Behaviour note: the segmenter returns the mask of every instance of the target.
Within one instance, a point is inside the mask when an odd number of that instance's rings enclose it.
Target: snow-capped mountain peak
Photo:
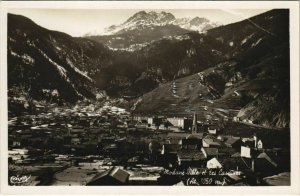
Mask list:
[[[192,18],[177,18],[172,14],[164,11],[160,12],[156,12],[152,11],[148,12],[144,11],[141,11],[136,13],[125,21],[125,22],[119,25],[113,25],[105,29],[103,35],[107,35],[120,34],[131,30],[140,29],[144,29],[150,27],[160,26],[173,25],[178,26],[184,29],[201,32],[208,30],[217,26],[217,24],[212,22],[205,18],[196,17]]]
[[[152,11],[148,12],[148,13],[144,11],[139,11],[141,12],[138,12],[128,19],[125,23],[133,22],[137,22],[144,21],[149,24],[150,24],[168,23],[176,19],[175,18],[171,13],[167,13],[163,11],[159,13]]]

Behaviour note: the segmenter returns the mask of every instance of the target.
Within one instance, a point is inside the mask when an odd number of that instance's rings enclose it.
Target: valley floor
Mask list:
[[[41,185],[62,186],[85,185],[197,185],[201,186],[240,185],[290,185],[290,158],[290,137],[289,130],[282,130],[265,128],[247,123],[228,120],[221,123],[196,121],[188,116],[184,117],[148,116],[133,115],[123,109],[113,106],[108,103],[100,105],[82,103],[72,107],[60,107],[54,106],[33,115],[27,114],[15,117],[9,117],[9,153],[9,184],[26,186]],[[190,129],[196,126],[196,132]],[[185,123],[179,126],[179,122]]]

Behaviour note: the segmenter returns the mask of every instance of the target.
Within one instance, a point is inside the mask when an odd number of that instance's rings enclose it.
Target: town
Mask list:
[[[239,122],[237,117],[225,118],[221,123],[211,120],[205,120],[196,111],[187,116],[150,115],[146,116],[128,112],[124,109],[106,104],[96,109],[94,104],[87,105],[77,105],[73,107],[54,107],[45,111],[41,105],[41,111],[33,115],[29,114],[19,116],[9,117],[8,139],[9,143],[9,185],[61,185],[65,186],[84,185],[173,185],[177,186],[192,185],[202,186],[247,185],[290,185],[290,143],[289,132],[285,130],[275,130],[252,126],[247,122]],[[22,177],[27,178],[26,182],[18,183],[13,179]]]

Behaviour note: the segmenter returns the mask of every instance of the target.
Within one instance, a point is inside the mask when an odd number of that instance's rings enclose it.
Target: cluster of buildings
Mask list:
[[[88,167],[97,172],[93,178],[85,181],[85,185],[125,185],[138,183],[140,185],[152,184],[161,185],[175,185],[182,184],[187,185],[189,175],[176,175],[163,172],[163,170],[174,171],[185,171],[192,168],[200,170],[237,171],[239,175],[205,176],[201,175],[197,176],[199,183],[204,176],[213,179],[211,185],[218,185],[224,181],[225,185],[256,185],[264,183],[263,178],[289,170],[289,153],[288,149],[265,148],[263,140],[256,135],[244,137],[223,134],[222,128],[215,124],[203,123],[197,120],[198,115],[194,114],[193,118],[156,116],[154,117],[132,116],[124,111],[114,110],[97,115],[91,115],[87,112],[80,115],[67,113],[63,114],[59,111],[48,115],[27,116],[11,119],[9,127],[9,164],[14,165],[30,166],[48,163],[64,164],[70,167]]]

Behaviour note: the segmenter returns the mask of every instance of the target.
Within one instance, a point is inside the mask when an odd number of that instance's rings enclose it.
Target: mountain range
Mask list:
[[[119,25],[113,25],[105,29],[104,34],[109,35],[116,34],[120,34],[137,29],[141,29],[152,28],[156,26],[160,26],[175,25],[187,30],[194,31],[203,32],[207,30],[217,26],[217,23],[213,23],[208,20],[209,19],[196,17],[192,18],[175,18],[174,14],[168,13],[163,11],[159,13],[153,11],[149,12],[144,11],[140,11],[132,16],[123,23]]]
[[[289,75],[289,10],[277,9],[250,18],[239,22],[223,26],[192,31],[187,26],[194,26],[209,23],[206,19],[197,18],[186,23],[182,22],[186,27],[179,25],[179,20],[175,19],[173,15],[166,13],[139,12],[120,25],[107,28],[111,35],[99,36],[88,36],[81,38],[75,38],[61,32],[51,31],[39,26],[26,17],[8,14],[8,86],[9,103],[28,98],[36,100],[64,103],[74,103],[78,100],[86,99],[93,100],[103,97],[106,93],[112,98],[119,99],[119,104],[137,113],[152,114],[189,115],[196,111],[202,118],[221,119],[224,115],[229,116],[232,111],[240,118],[260,125],[276,127],[289,127],[290,88]],[[143,47],[138,47],[128,50],[132,45],[141,43]],[[145,23],[144,15],[150,22]]]
[[[96,35],[90,34],[86,34],[85,37],[89,38],[104,44],[108,46],[112,49],[123,49],[131,51],[139,49],[152,42],[161,39],[183,34],[188,32],[195,31],[200,33],[205,32],[210,29],[217,26],[219,24],[209,21],[208,19],[196,17],[192,18],[175,18],[174,14],[168,13],[163,11],[159,13],[153,11],[149,12],[144,11],[140,11],[135,14],[119,25],[113,25],[105,29],[104,33]]]

